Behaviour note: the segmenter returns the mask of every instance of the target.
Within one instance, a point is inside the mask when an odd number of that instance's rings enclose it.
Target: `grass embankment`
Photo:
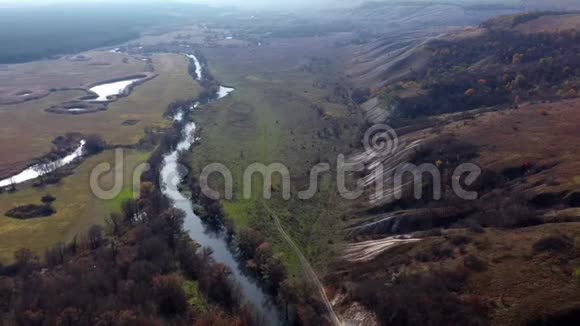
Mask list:
[[[147,160],[151,153],[125,150],[124,166],[115,166],[114,151],[107,151],[97,156],[89,158],[76,169],[74,174],[63,179],[60,184],[48,186],[43,189],[33,188],[29,185],[20,185],[16,193],[5,193],[0,195],[0,260],[7,261],[12,260],[14,251],[22,247],[26,247],[40,253],[56,243],[70,240],[77,234],[84,232],[93,224],[102,224],[110,213],[119,211],[121,202],[133,196],[133,186],[131,182],[135,167]],[[30,107],[22,112],[7,110],[0,110],[0,115],[18,116],[11,125],[30,131],[18,141],[23,147],[23,152],[32,155],[42,155],[41,149],[50,148],[50,139],[67,131],[78,131],[101,134],[109,143],[134,144],[143,136],[145,126],[165,126],[169,122],[162,117],[169,104],[176,100],[198,96],[201,87],[189,77],[187,68],[188,62],[184,57],[175,55],[157,55],[153,61],[160,76],[136,88],[131,95],[112,104],[106,112],[81,116],[56,115],[45,113],[40,106],[35,109]],[[111,163],[116,173],[123,172],[123,186],[119,195],[113,199],[104,201],[95,197],[91,191],[89,183],[91,171],[98,163]],[[24,220],[15,220],[2,215],[14,206],[40,202],[40,197],[49,192],[58,199],[54,204],[57,214],[47,218]],[[103,175],[99,180],[103,189],[107,190],[113,185],[114,175],[111,171]],[[135,126],[121,126],[122,122],[131,118],[141,122]]]
[[[329,102],[325,99],[333,89],[312,88],[314,80],[326,72],[318,74],[300,71],[283,57],[277,57],[277,50],[254,53],[250,50],[235,49],[236,61],[232,63],[230,49],[208,49],[206,53],[211,71],[219,82],[237,88],[233,94],[196,112],[194,119],[199,122],[202,140],[193,153],[196,176],[205,165],[216,162],[223,163],[231,170],[234,182],[234,199],[222,201],[226,215],[233,220],[237,231],[251,227],[267,236],[275,251],[283,254],[283,260],[291,275],[299,273],[299,262],[293,251],[280,235],[273,221],[264,206],[262,178],[255,176],[252,181],[252,198],[243,198],[243,172],[251,163],[282,163],[288,168],[292,177],[292,199],[288,201],[283,200],[280,191],[274,190],[268,205],[280,218],[285,229],[309,259],[323,266],[327,247],[336,241],[332,231],[337,224],[336,218],[341,212],[341,202],[330,189],[334,185],[329,171],[323,178],[322,188],[314,199],[305,201],[297,199],[297,192],[308,188],[308,172],[317,162],[335,162],[337,153],[348,152],[348,146],[352,141],[355,128],[348,130],[343,127],[347,124],[355,125],[359,115],[350,115],[346,105]],[[271,185],[276,189],[282,189],[280,176],[275,174]],[[318,104],[323,108],[324,114],[313,108],[312,104]],[[218,176],[209,183],[223,184]]]

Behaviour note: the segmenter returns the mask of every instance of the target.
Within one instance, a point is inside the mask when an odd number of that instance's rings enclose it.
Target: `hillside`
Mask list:
[[[554,0],[550,1],[536,0],[522,0],[522,5],[528,10],[536,10],[541,9],[546,10],[580,10],[580,2],[573,0]]]
[[[451,324],[476,325],[576,325],[580,314],[580,247],[578,243],[580,236],[580,135],[577,131],[580,120],[580,99],[578,95],[580,68],[577,27],[580,14],[533,13],[492,18],[478,26],[451,30],[436,37],[416,39],[403,45],[396,39],[358,46],[355,63],[348,73],[354,85],[359,88],[360,101],[369,123],[385,123],[397,129],[398,148],[397,152],[378,155],[361,154],[352,159],[366,164],[367,197],[344,217],[347,225],[342,232],[350,244],[341,250],[342,258],[336,260],[337,274],[328,277],[327,284],[341,284],[335,288],[346,312],[353,302],[367,308],[385,325]],[[436,178],[426,173],[421,184],[422,195],[417,199],[411,176],[404,177],[401,189],[396,187],[394,173],[406,163],[433,165],[441,178],[441,199],[435,198]],[[465,175],[453,176],[453,172],[464,163],[476,164],[482,171],[473,183],[467,183]],[[456,180],[478,195],[475,200],[465,200],[452,187]],[[379,194],[376,190],[377,166],[382,166],[383,188]],[[364,85],[373,85],[370,89],[360,89]],[[400,191],[400,198],[391,195]]]
[[[479,4],[475,2],[455,1],[369,1],[349,10],[347,16],[353,18],[360,19],[359,24],[363,24],[373,29],[378,30],[382,29],[386,32],[396,29],[406,29],[410,28],[417,29],[422,28],[456,26],[460,26],[472,24],[476,24],[488,18],[502,14],[513,13],[521,9],[517,3],[507,4],[504,2],[490,2],[486,4]]]
[[[370,93],[393,105],[392,114],[404,117],[413,117],[463,111],[486,106],[502,105],[537,99],[553,99],[576,96],[579,85],[580,63],[577,56],[580,38],[575,29],[580,21],[580,15],[574,14],[562,15],[535,13],[512,16],[504,16],[487,21],[476,28],[462,28],[436,37],[415,39],[409,42],[384,42],[363,47],[348,72],[356,85],[371,85]]]

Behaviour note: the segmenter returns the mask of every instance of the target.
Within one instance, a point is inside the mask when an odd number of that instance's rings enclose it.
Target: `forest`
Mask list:
[[[147,173],[142,176],[142,184],[139,200],[128,200],[122,203],[120,213],[112,213],[105,226],[93,225],[86,233],[76,237],[70,243],[61,243],[49,249],[41,256],[26,248],[15,251],[13,263],[0,266],[0,323],[11,321],[18,325],[134,325],[139,324],[256,325],[260,324],[260,316],[254,312],[253,308],[243,303],[237,286],[231,278],[229,269],[213,261],[211,250],[202,248],[183,231],[184,212],[171,208],[168,201],[162,194],[154,173]],[[174,128],[168,128],[165,133],[149,140],[160,145],[150,161],[156,171],[162,163],[159,159],[168,148],[175,145]],[[57,198],[41,198],[48,205]]]
[[[457,41],[437,40],[430,42],[427,46],[432,55],[427,70],[413,72],[407,80],[388,86],[382,93],[383,102],[386,107],[393,107],[396,117],[411,118],[463,111],[500,105],[516,105],[522,101],[538,99],[555,99],[578,96],[580,63],[576,54],[579,52],[580,36],[576,31],[561,31],[557,34],[541,33],[527,35],[508,30],[492,30],[481,37],[464,39]],[[399,96],[404,90],[417,89],[413,96]]]
[[[232,277],[230,268],[213,261],[211,249],[201,247],[183,229],[185,215],[183,211],[173,208],[162,193],[157,175],[162,163],[164,153],[175,147],[180,138],[180,121],[159,133],[146,135],[140,145],[157,147],[148,162],[153,167],[142,175],[139,199],[123,201],[120,213],[112,213],[105,226],[96,225],[67,243],[59,243],[40,256],[24,246],[15,252],[13,263],[0,265],[0,324],[10,321],[17,325],[224,325],[266,325],[265,318],[243,299],[239,286]],[[308,324],[312,322],[324,323],[323,307],[315,293],[300,279],[288,276],[282,263],[262,233],[249,229],[234,237],[231,221],[224,219],[221,204],[202,195],[198,183],[186,178],[184,186],[191,188],[193,202],[199,204],[199,214],[206,224],[218,228],[226,227],[231,241],[240,248],[239,262],[259,281],[290,324]],[[57,198],[47,195],[38,200],[44,205],[19,208],[16,213],[27,213],[31,210],[50,209]],[[178,101],[169,106],[166,116],[177,108],[190,102]],[[98,137],[89,137],[94,144],[103,144]],[[62,138],[54,141],[69,143]]]
[[[139,37],[141,33],[149,27],[162,24],[168,28],[182,22],[185,18],[172,14],[173,11],[180,12],[186,12],[192,15],[211,15],[213,11],[208,8],[198,5],[185,4],[145,5],[138,6],[124,3],[111,6],[94,4],[78,5],[60,5],[31,8],[3,8],[0,12],[0,38],[4,42],[0,48],[0,64],[18,63],[50,58],[60,55],[76,53],[106,46],[116,45]],[[159,5],[164,9],[160,11]]]

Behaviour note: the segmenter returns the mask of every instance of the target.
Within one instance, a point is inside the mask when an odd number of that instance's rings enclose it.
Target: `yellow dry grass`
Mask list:
[[[123,164],[116,164],[117,158],[115,151],[111,150],[85,160],[76,170],[74,174],[62,180],[60,184],[47,186],[43,188],[34,188],[27,184],[20,186],[17,192],[0,194],[0,261],[10,261],[15,250],[24,247],[29,248],[40,254],[47,248],[60,242],[70,241],[75,236],[84,233],[92,224],[104,224],[110,211],[118,211],[122,201],[132,197],[133,173],[138,165],[146,161],[150,153],[133,150],[123,150]],[[58,199],[54,203],[57,213],[49,217],[24,220],[15,219],[4,216],[5,212],[15,206],[30,204],[40,204],[40,198],[46,194],[50,194]],[[103,163],[111,165],[112,169],[98,176],[100,189],[109,190],[114,186],[114,176],[119,173],[123,181],[119,195],[111,200],[103,200],[94,194],[89,181],[94,167]],[[135,180],[140,180],[138,175]]]
[[[43,99],[12,105],[0,106],[0,171],[0,175],[17,172],[25,167],[33,159],[50,151],[52,139],[68,132],[81,132],[85,134],[100,134],[111,144],[133,144],[143,137],[145,126],[162,126],[168,123],[162,116],[168,105],[176,100],[196,97],[200,91],[200,85],[191,79],[188,73],[188,60],[183,56],[172,54],[161,54],[153,57],[153,63],[158,77],[137,86],[129,96],[110,104],[107,111],[82,115],[62,115],[45,112],[44,109],[68,96],[76,96],[82,92],[55,93]],[[140,122],[133,126],[123,126],[122,122],[127,120],[136,120]]]
[[[543,184],[543,191],[550,192],[578,191],[579,184],[576,180],[580,174],[579,153],[580,135],[577,130],[580,119],[580,99],[571,99],[549,103],[523,104],[519,110],[493,112],[480,115],[474,120],[466,123],[460,121],[449,125],[444,132],[453,134],[461,139],[474,144],[480,148],[480,162],[482,166],[499,172],[507,168],[519,167],[524,162],[531,162],[537,165],[549,165],[557,163],[554,167],[539,174],[528,177],[528,184]],[[547,111],[547,115],[539,114],[543,110]]]
[[[81,56],[85,59],[74,59],[75,56],[67,56],[54,60],[44,60],[18,64],[2,65],[2,69],[0,69],[0,84],[4,88],[21,88],[25,89],[46,88],[63,88],[82,87],[92,83],[107,79],[118,78],[133,74],[139,73],[145,70],[146,63],[140,60],[136,59],[124,54],[114,53],[103,51],[91,51],[82,53],[76,56],[77,57]]]
[[[153,56],[153,61],[158,77],[136,87],[130,95],[111,104],[107,111],[93,114],[81,115],[58,115],[45,112],[45,108],[70,96],[77,96],[79,92],[57,92],[41,100],[0,107],[0,171],[19,171],[32,159],[42,155],[49,151],[52,139],[67,132],[99,133],[111,144],[134,144],[143,136],[145,126],[164,126],[170,122],[162,117],[169,104],[177,100],[197,97],[202,88],[191,78],[188,73],[188,60],[183,56],[172,54],[161,54]],[[103,162],[114,164],[114,151],[108,151],[97,156],[89,158],[76,169],[74,174],[62,180],[60,184],[41,189],[33,188],[29,185],[21,185],[16,193],[5,193],[0,195],[0,261],[10,261],[15,250],[22,247],[27,247],[38,253],[59,242],[71,240],[76,234],[84,232],[93,224],[103,224],[110,211],[116,210],[123,198],[131,195],[130,184],[124,185],[120,197],[107,201],[96,198],[92,193],[89,186],[90,174],[94,166]],[[48,218],[17,220],[2,216],[6,211],[17,205],[40,203],[40,199],[47,192],[58,198],[54,205],[58,213]],[[135,166],[147,159],[148,153],[128,151],[123,169],[125,174],[124,180],[127,184]],[[111,185],[111,174],[101,177],[105,190]],[[136,126],[122,126],[122,122],[127,120],[140,120]]]
[[[568,30],[580,30],[580,14],[570,14],[568,15],[548,16],[544,16],[534,20],[521,24],[516,27],[516,31],[526,34],[539,33],[550,32],[550,33]]]

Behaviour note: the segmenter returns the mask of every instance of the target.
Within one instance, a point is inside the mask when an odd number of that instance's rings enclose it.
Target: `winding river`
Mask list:
[[[6,179],[0,181],[0,188],[7,187],[14,184],[19,184],[28,181],[33,180],[47,173],[50,173],[80,158],[84,153],[84,147],[86,141],[82,140],[76,150],[70,154],[58,160],[51,163],[52,164],[47,164],[45,168],[43,168],[39,165],[34,165],[26,169],[18,174]]]
[[[202,80],[203,78],[203,68],[200,62],[196,56],[191,54],[185,54],[185,56],[192,60],[195,66],[195,71],[197,78],[197,80]]]
[[[178,168],[178,158],[181,153],[188,151],[196,141],[195,135],[196,127],[195,122],[189,122],[183,127],[181,140],[173,151],[168,153],[164,156],[162,168],[160,174],[160,181],[163,194],[173,202],[173,206],[185,212],[186,216],[184,223],[184,229],[189,233],[190,237],[201,245],[212,249],[215,261],[229,267],[232,272],[232,277],[240,286],[244,298],[252,304],[265,318],[268,325],[277,325],[282,324],[280,315],[276,307],[272,304],[269,296],[257,285],[255,281],[246,275],[240,267],[236,258],[235,250],[231,248],[224,232],[208,231],[194,211],[191,199],[181,193],[178,186],[181,182],[182,176]],[[228,96],[235,89],[221,86],[217,94],[217,100]],[[195,56],[187,55],[196,65],[198,79],[202,78],[201,66]],[[178,112],[173,119],[178,120],[183,119],[184,114]],[[183,108],[183,110],[191,110],[199,107],[199,102],[189,108]]]
[[[271,299],[259,286],[254,280],[244,273],[236,258],[236,251],[230,244],[224,232],[208,231],[194,211],[191,199],[179,192],[179,185],[183,176],[178,168],[178,158],[181,153],[188,151],[197,140],[195,134],[197,126],[194,122],[189,122],[182,128],[182,138],[174,150],[164,155],[162,168],[160,174],[160,182],[163,194],[173,202],[173,206],[185,212],[186,216],[184,223],[184,228],[195,241],[204,247],[211,248],[213,252],[213,257],[215,261],[228,267],[232,272],[233,279],[239,284],[244,299],[251,303],[264,317],[267,325],[279,325],[283,324],[281,316]],[[42,169],[35,165],[10,178],[0,181],[0,187],[5,187],[35,179],[42,175]],[[81,157],[84,152],[85,141],[83,140],[74,152],[55,162],[52,168],[56,169],[68,164]],[[106,85],[106,89],[94,90],[103,101],[108,95],[121,91],[133,81],[124,81]],[[234,92],[234,88],[220,86],[216,94],[217,101]],[[192,55],[186,55],[192,60],[196,67],[197,80],[203,78],[202,66],[197,58]],[[193,110],[199,107],[201,103],[196,103],[190,107],[184,108],[173,117],[176,121],[182,120],[185,115],[186,110]]]

